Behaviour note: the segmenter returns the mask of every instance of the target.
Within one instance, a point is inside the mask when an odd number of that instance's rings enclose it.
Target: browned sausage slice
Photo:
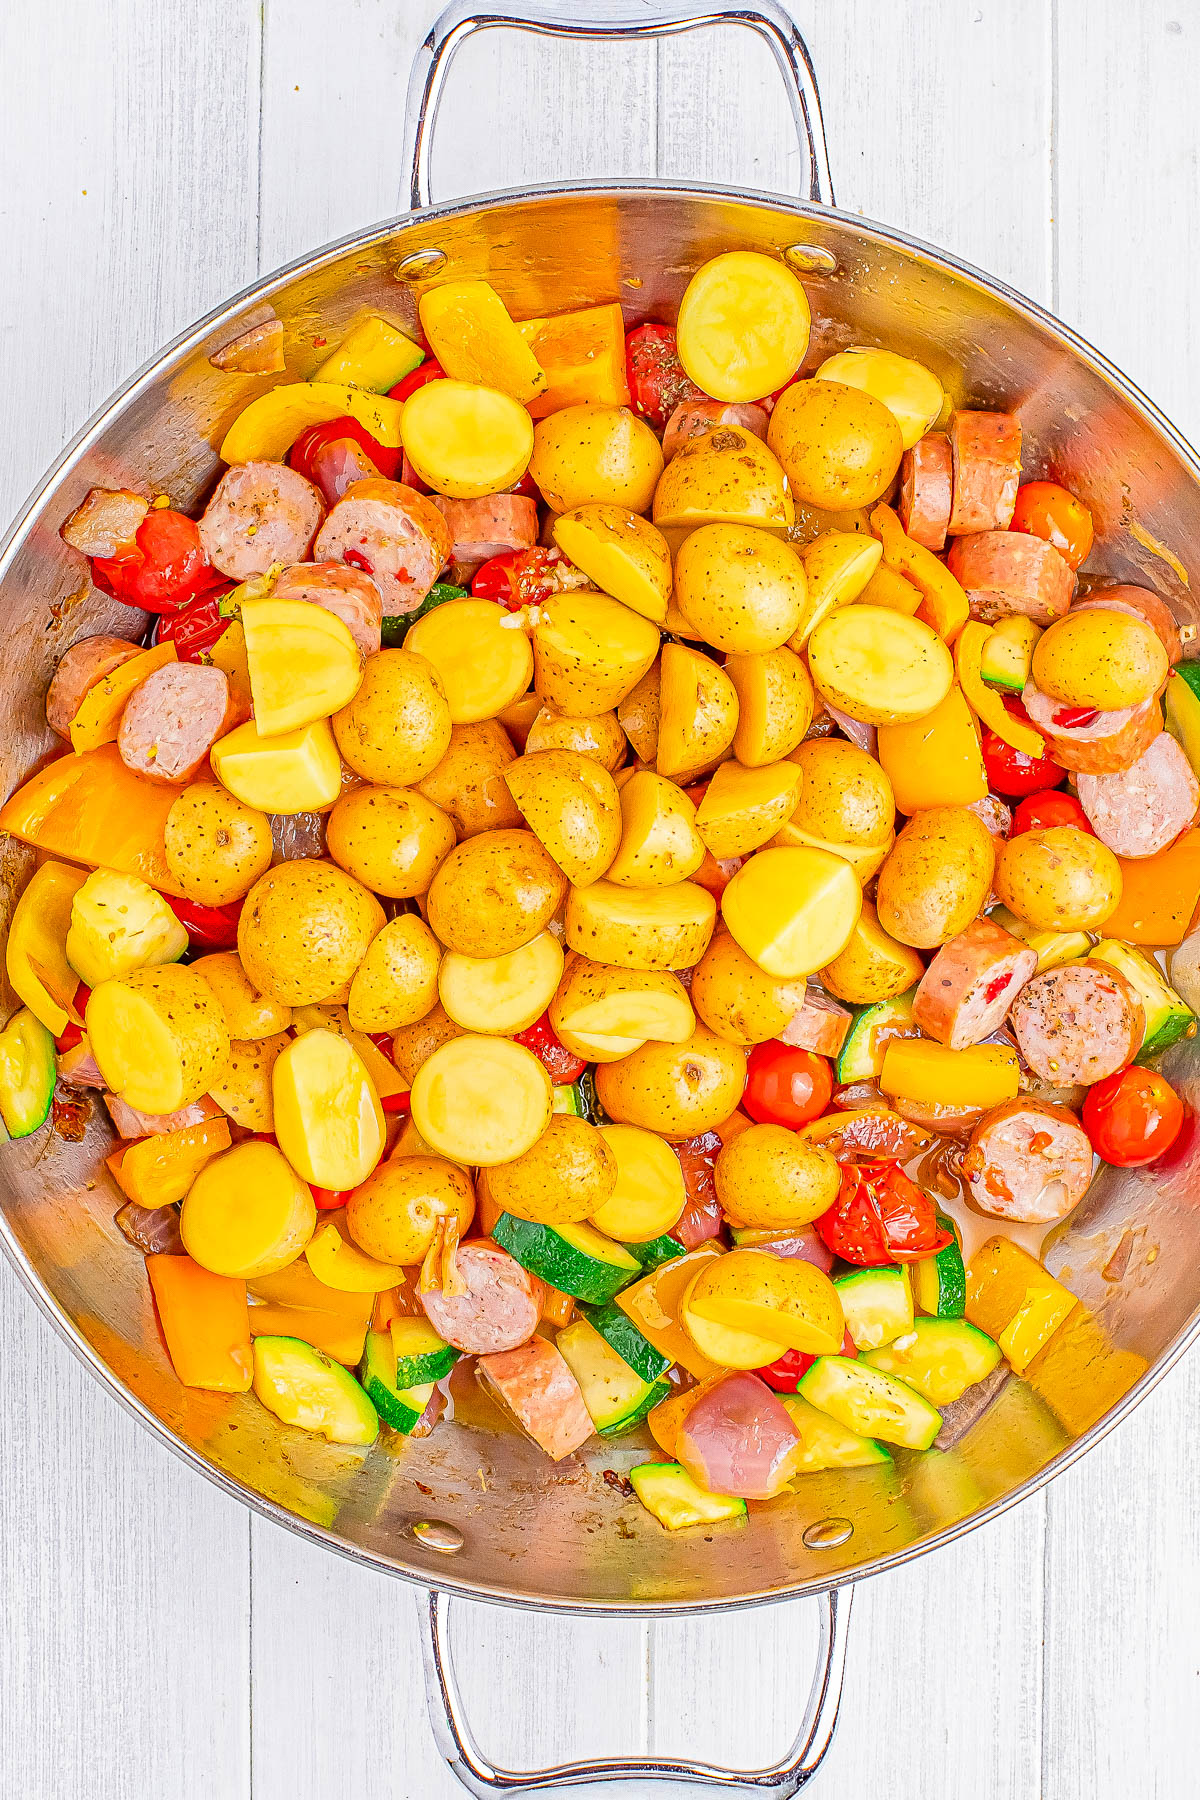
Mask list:
[[[545,1338],[534,1336],[519,1347],[479,1357],[478,1373],[525,1432],[555,1462],[574,1452],[596,1432],[575,1377],[558,1349]]]
[[[382,595],[385,617],[411,613],[429,593],[451,552],[450,531],[441,513],[431,500],[398,482],[372,478],[354,483],[331,510],[313,545],[314,560],[346,563],[373,577]]]
[[[1037,958],[1035,951],[983,916],[940,947],[917,987],[912,1009],[914,1020],[927,1035],[955,1050],[979,1043],[1001,1025],[1017,995],[1036,970]]]
[[[1024,1059],[1036,1075],[1059,1086],[1077,1084],[1090,1085],[1127,1066],[1141,1049],[1145,1025],[1144,1008],[1129,983],[1116,971],[1096,962],[1063,966],[1037,975],[1025,985],[1012,1008],[1011,1023]]]
[[[451,560],[456,564],[480,564],[509,550],[522,550],[536,546],[538,539],[537,502],[525,495],[499,494],[483,498],[462,500],[433,495],[432,501],[444,518],[452,540]]]
[[[359,443],[353,438],[345,437],[320,445],[310,456],[309,463],[315,483],[322,494],[326,506],[331,507],[342,498],[349,487],[360,480],[379,477],[380,471]]]
[[[49,725],[59,736],[68,737],[70,725],[89,690],[100,680],[127,661],[141,653],[141,646],[111,635],[98,635],[78,641],[64,653],[51,680],[46,697],[46,714]]]
[[[1183,751],[1174,738],[1164,731],[1159,733],[1139,758],[1125,772],[1109,774],[1079,774],[1077,781],[1078,798],[1097,836],[1118,856],[1129,858],[1147,857],[1166,847],[1194,821],[1200,802],[1200,785]]]
[[[780,1041],[831,1058],[838,1055],[844,1043],[852,1018],[850,1010],[831,997],[817,983],[809,982],[804,1003],[780,1033]]]
[[[1093,1162],[1091,1144],[1074,1114],[1064,1107],[1019,1097],[989,1112],[973,1133],[961,1167],[971,1186],[971,1199],[988,1215],[1023,1223],[1053,1223],[1065,1217],[1081,1201],[1091,1181]]]
[[[722,426],[736,426],[766,441],[768,418],[765,408],[757,403],[729,403],[708,399],[693,399],[680,402],[668,418],[662,441],[664,459],[668,462],[685,443],[696,437],[705,435]]]
[[[1122,584],[1107,588],[1093,590],[1077,602],[1077,607],[1100,607],[1124,612],[1140,618],[1152,628],[1160,638],[1171,665],[1176,665],[1182,658],[1182,644],[1177,623],[1167,604],[1153,591],[1136,586]]]
[[[229,683],[223,671],[213,666],[184,662],[162,665],[138,685],[124,708],[117,738],[119,754],[128,768],[161,782],[179,783],[189,780],[205,762],[214,743],[229,727],[233,714]]]
[[[128,490],[93,487],[61,528],[60,533],[65,542],[90,557],[112,557],[124,546],[133,542],[138,528],[149,509],[149,501],[143,496]]]
[[[1022,702],[1034,726],[1044,737],[1048,752],[1066,769],[1076,773],[1113,774],[1129,769],[1162,731],[1163,719],[1159,699],[1154,696],[1135,707],[1109,711],[1103,709],[1079,725],[1062,723],[1062,715],[1068,711],[1062,703],[1042,693],[1031,680],[1022,691]]]
[[[1002,530],[991,530],[954,539],[947,557],[947,565],[967,594],[972,618],[990,623],[1007,616],[1023,615],[1044,627],[1067,612],[1075,586],[1075,573],[1054,546],[1029,534]]]
[[[212,565],[238,582],[265,573],[274,562],[293,563],[306,557],[325,510],[319,492],[308,480],[284,463],[252,462],[231,466],[221,479],[198,524],[201,544]]]
[[[445,1341],[465,1352],[480,1355],[512,1350],[531,1339],[540,1316],[538,1299],[530,1276],[506,1251],[488,1241],[470,1240],[456,1248],[457,1267],[468,1289],[462,1296],[450,1296],[437,1289],[420,1294],[421,1303],[433,1327]]]
[[[953,464],[949,438],[943,432],[930,432],[903,456],[901,466],[901,486],[898,509],[905,531],[913,540],[938,553],[944,548],[952,510]]]
[[[1012,521],[1021,474],[1021,425],[1014,415],[1002,412],[960,411],[953,416],[949,432],[953,469],[953,497],[947,531],[951,535],[1007,530]]]
[[[364,657],[374,654],[380,650],[383,607],[380,591],[373,578],[346,564],[335,562],[297,563],[282,571],[272,593],[272,598],[308,602],[325,608],[343,621]]]

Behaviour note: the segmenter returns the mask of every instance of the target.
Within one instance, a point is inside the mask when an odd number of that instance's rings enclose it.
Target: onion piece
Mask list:
[[[676,1457],[695,1481],[712,1492],[752,1499],[769,1499],[780,1492],[797,1469],[802,1453],[801,1439],[777,1396],[757,1375],[738,1370],[714,1382],[688,1411],[677,1434]]]

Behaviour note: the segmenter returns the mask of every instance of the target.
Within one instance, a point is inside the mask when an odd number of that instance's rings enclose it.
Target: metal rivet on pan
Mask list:
[[[796,272],[823,273],[829,274],[836,272],[838,266],[836,257],[828,250],[820,246],[801,243],[786,246],[782,252],[783,258]]]
[[[411,253],[400,260],[392,269],[393,277],[399,281],[415,281],[430,278],[440,273],[447,264],[446,252],[436,248],[426,248]]]
[[[853,1526],[850,1521],[840,1518],[831,1518],[813,1524],[807,1527],[802,1534],[802,1541],[807,1548],[820,1550],[836,1548],[847,1541],[853,1533]]]
[[[463,1549],[465,1539],[461,1531],[447,1523],[435,1520],[421,1520],[413,1523],[410,1527],[411,1535],[425,1547],[442,1553],[451,1554]]]

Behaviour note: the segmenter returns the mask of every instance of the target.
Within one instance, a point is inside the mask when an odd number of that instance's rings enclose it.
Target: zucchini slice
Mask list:
[[[632,1243],[624,1246],[630,1255],[635,1258],[643,1272],[649,1272],[668,1261],[685,1254],[685,1247],[676,1239],[667,1234],[641,1243]]]
[[[891,1453],[875,1439],[864,1437],[813,1405],[798,1394],[779,1396],[801,1439],[803,1455],[798,1467],[798,1474],[833,1468],[849,1468],[892,1462]]]
[[[1087,959],[1104,963],[1116,969],[1132,986],[1142,1002],[1146,1020],[1143,1041],[1136,1060],[1140,1063],[1168,1049],[1195,1028],[1196,1016],[1169,984],[1151,959],[1126,943],[1114,940],[1102,940],[1090,950]]]
[[[632,1319],[613,1302],[599,1307],[585,1302],[579,1305],[579,1312],[625,1363],[646,1383],[657,1382],[672,1365],[671,1360],[646,1339]]]
[[[879,1348],[913,1329],[913,1298],[907,1271],[899,1266],[889,1265],[858,1269],[838,1278],[834,1283],[842,1302],[846,1327],[855,1346],[859,1351]]]
[[[804,1398],[854,1432],[913,1449],[925,1450],[932,1444],[941,1426],[941,1415],[917,1389],[863,1359],[855,1360],[837,1356],[820,1356],[801,1379],[798,1390]],[[887,1350],[867,1353],[873,1358],[890,1354]]]
[[[584,1098],[580,1083],[554,1085],[552,1099],[552,1112],[570,1115],[583,1118],[587,1117]]]
[[[923,1318],[915,1322],[910,1334],[895,1343],[867,1352],[862,1360],[872,1368],[898,1378],[938,1407],[958,1399],[963,1392],[992,1372],[1002,1358],[999,1344],[964,1319]]]
[[[983,647],[980,666],[981,678],[990,685],[1019,694],[1029,679],[1033,650],[1041,634],[1040,629],[1028,617],[1012,616],[998,621]]]
[[[839,1085],[877,1078],[881,1070],[885,1045],[891,1036],[919,1034],[912,1018],[912,1004],[916,986],[896,998],[856,1008],[845,1040],[836,1062],[836,1078]]]
[[[44,1123],[51,1109],[57,1070],[53,1036],[27,1007],[22,1007],[0,1033],[0,1115],[9,1138],[20,1138],[30,1135]]]
[[[653,1406],[670,1394],[670,1384],[662,1379],[644,1381],[586,1319],[580,1319],[559,1331],[556,1340],[558,1350],[575,1377],[583,1396],[584,1404],[598,1432],[605,1437],[615,1436],[634,1427]]]
[[[290,1337],[260,1336],[253,1339],[254,1391],[265,1407],[286,1423],[322,1435],[330,1442],[351,1445],[370,1445],[379,1436],[379,1414],[366,1392],[348,1371],[306,1342]]]
[[[390,1332],[395,1362],[395,1380],[398,1387],[404,1389],[438,1381],[448,1374],[460,1357],[459,1351],[443,1341],[423,1317],[398,1316],[391,1320]]]
[[[585,1223],[564,1224],[555,1229],[504,1213],[496,1221],[492,1231],[493,1239],[531,1273],[574,1298],[601,1305],[607,1303],[624,1286],[642,1272],[641,1265],[627,1250]]]
[[[940,1318],[961,1318],[965,1315],[966,1273],[962,1256],[960,1235],[954,1220],[938,1212],[937,1223],[940,1228],[951,1232],[953,1241],[938,1253],[913,1264],[913,1275],[915,1299],[922,1312]]]
[[[745,1499],[714,1494],[700,1487],[678,1463],[646,1463],[631,1469],[628,1477],[641,1503],[667,1529],[672,1531],[744,1516],[747,1510]]]

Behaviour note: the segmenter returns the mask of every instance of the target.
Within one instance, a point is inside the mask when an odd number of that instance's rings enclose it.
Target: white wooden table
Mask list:
[[[460,1791],[435,1756],[422,1713],[411,1593],[260,1522],[184,1468],[99,1394],[5,1270],[0,1270],[0,1598],[0,1796],[8,1800],[444,1800]],[[260,272],[397,209],[399,125],[409,61],[436,8],[424,0],[13,0],[0,9],[0,393],[0,512],[6,519],[62,444],[117,382],[187,323]],[[1184,0],[795,0],[819,70],[840,203],[954,250],[1053,307],[1127,370],[1198,440],[1200,3]],[[840,1736],[813,1791],[823,1800],[1182,1800],[1198,1791],[1192,1740],[1200,1693],[1200,1468],[1195,1451],[1200,1365],[1194,1358],[1080,1466],[988,1530],[859,1591]],[[728,30],[661,47],[557,47],[497,34],[463,52],[439,137],[435,189],[444,196],[577,173],[680,176],[792,190],[799,164],[767,54]],[[803,1604],[703,1623],[564,1622],[475,1607],[466,1618],[474,1703],[489,1750],[535,1761],[649,1746],[756,1762],[775,1752],[807,1684],[813,1619]]]

